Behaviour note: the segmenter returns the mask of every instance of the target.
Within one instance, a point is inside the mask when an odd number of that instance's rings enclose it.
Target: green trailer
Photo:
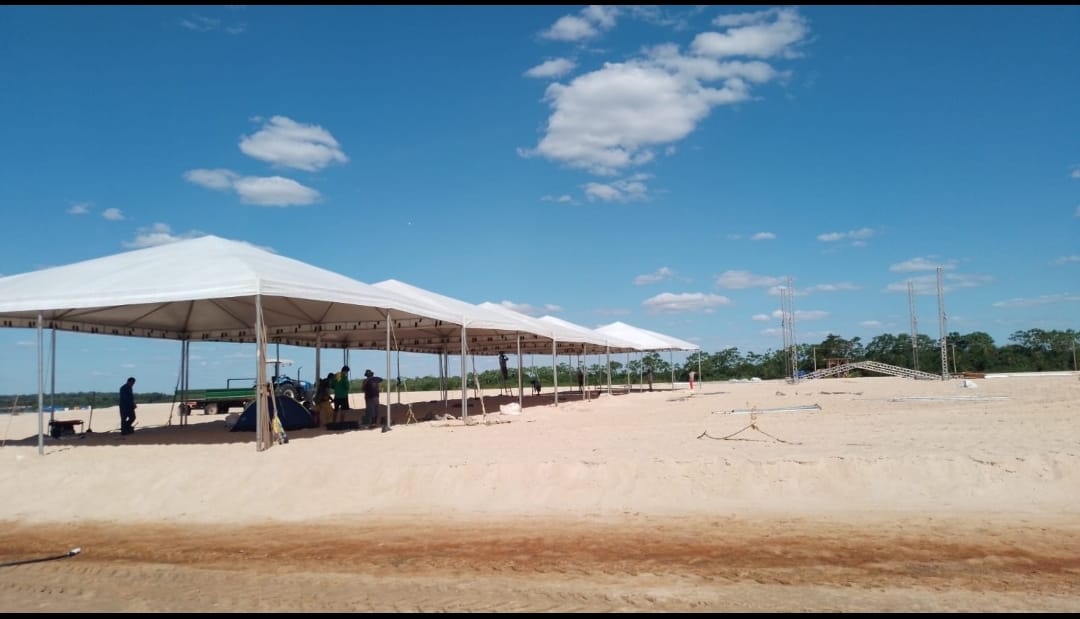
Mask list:
[[[203,410],[203,414],[226,414],[230,408],[242,409],[256,398],[256,391],[254,385],[254,379],[246,378],[242,379],[228,379],[226,388],[212,389],[190,389],[185,392],[178,390],[176,394],[176,400],[187,406],[189,410]],[[247,383],[248,387],[233,387],[234,381]]]

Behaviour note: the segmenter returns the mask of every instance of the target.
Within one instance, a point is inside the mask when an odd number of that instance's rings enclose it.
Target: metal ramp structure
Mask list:
[[[859,361],[835,366],[815,371],[802,376],[801,380],[821,378],[845,373],[855,369],[867,370],[873,372],[907,378],[931,380],[943,380],[942,376],[920,371],[873,361]]]

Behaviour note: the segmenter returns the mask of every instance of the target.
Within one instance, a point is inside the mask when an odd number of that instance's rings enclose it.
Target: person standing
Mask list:
[[[583,369],[579,366],[577,373],[577,380],[580,393],[584,394],[584,374]]]
[[[375,376],[372,370],[368,369],[365,372],[365,380],[363,381],[361,389],[364,395],[365,401],[365,410],[361,424],[372,427],[376,425],[379,417],[379,407],[380,385],[383,379]]]
[[[336,375],[332,372],[327,374],[326,378],[318,380],[314,401],[314,414],[317,425],[322,425],[331,421],[333,415],[332,398],[332,386]]]
[[[129,377],[125,383],[120,387],[119,394],[119,406],[121,426],[121,435],[132,434],[134,430],[133,426],[136,419],[136,405],[133,392],[133,387],[136,381],[135,377]]]
[[[690,372],[689,370],[689,386],[690,390],[694,390],[694,380],[696,375],[695,371],[691,370]]]
[[[340,421],[341,411],[349,409],[349,392],[350,384],[349,373],[350,369],[348,365],[344,365],[341,370],[334,377],[332,388],[334,393],[334,407],[335,421]]]

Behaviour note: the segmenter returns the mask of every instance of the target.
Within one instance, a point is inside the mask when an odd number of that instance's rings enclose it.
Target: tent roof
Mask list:
[[[628,352],[641,350],[635,343],[609,334],[604,334],[553,316],[547,315],[538,319],[547,322],[594,337],[598,337],[606,343],[609,352]]]
[[[517,348],[517,335],[522,335],[522,350],[551,352],[551,338],[544,334],[530,330],[531,325],[512,316],[437,293],[394,279],[389,279],[373,284],[376,288],[389,291],[408,298],[422,307],[426,307],[439,314],[455,316],[456,321],[465,326],[468,351],[477,354],[497,354],[501,352],[514,352]],[[460,343],[460,329],[456,327],[453,332],[447,334],[448,350],[452,351],[454,344]]]
[[[246,243],[210,236],[197,238],[0,278],[0,326],[34,328],[40,312],[46,327],[91,333],[200,341],[255,342],[256,296],[260,297],[268,341],[301,346],[314,346],[318,338],[322,347],[383,348],[386,344],[386,320],[389,312],[396,337],[419,350],[437,349],[431,333],[457,317],[449,313],[443,314],[402,296]]]
[[[699,346],[683,340],[641,328],[618,321],[598,328],[595,331],[638,343],[641,350],[658,351],[671,351],[678,350],[682,351],[695,350],[700,350]]]
[[[489,302],[483,302],[479,306],[513,318],[525,324],[532,332],[543,334],[548,338],[555,340],[557,351],[562,354],[573,353],[598,353],[608,350],[608,346],[604,338],[598,334],[583,332],[577,329],[572,329],[550,321],[545,321],[520,313],[501,305]]]

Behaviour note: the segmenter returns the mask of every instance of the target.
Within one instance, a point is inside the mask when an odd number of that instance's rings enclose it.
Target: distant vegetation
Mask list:
[[[1080,332],[1033,329],[1013,333],[1005,346],[997,346],[989,335],[983,332],[964,334],[952,332],[946,337],[950,373],[975,372],[981,373],[1077,370],[1077,348],[1080,343]],[[689,371],[699,372],[698,380],[711,381],[757,377],[763,379],[783,378],[789,375],[786,350],[772,350],[761,354],[730,348],[716,353],[694,352],[680,364],[671,364],[660,353],[652,352],[624,364],[612,354],[611,379],[614,384],[639,384],[646,369],[652,367],[656,384],[670,380],[673,371],[676,380],[686,381]],[[918,363],[916,368],[911,336],[903,334],[881,334],[864,344],[858,336],[849,340],[832,334],[819,343],[797,345],[798,369],[808,372],[826,367],[829,359],[852,361],[875,361],[936,374],[942,373],[939,341],[920,334],[917,339]],[[45,405],[54,404],[57,408],[94,406],[100,408],[117,406],[118,391],[45,394]],[[384,389],[410,391],[436,391],[440,389],[439,377],[425,376],[383,382]],[[0,396],[0,412],[37,410],[37,393],[15,396]],[[555,384],[551,364],[524,367],[523,381],[527,387],[534,375],[546,389]],[[576,386],[576,366],[563,362],[557,365],[559,386]],[[607,366],[601,362],[585,367],[590,385],[606,384]],[[503,384],[498,369],[478,373],[477,378],[483,388],[498,388]],[[173,394],[135,393],[139,403],[173,402]],[[446,387],[452,391],[461,391],[460,376],[447,378]],[[508,386],[516,386],[518,381],[516,368],[510,368]],[[362,380],[352,380],[351,391],[358,393]],[[468,373],[468,387],[474,387],[473,373]]]

